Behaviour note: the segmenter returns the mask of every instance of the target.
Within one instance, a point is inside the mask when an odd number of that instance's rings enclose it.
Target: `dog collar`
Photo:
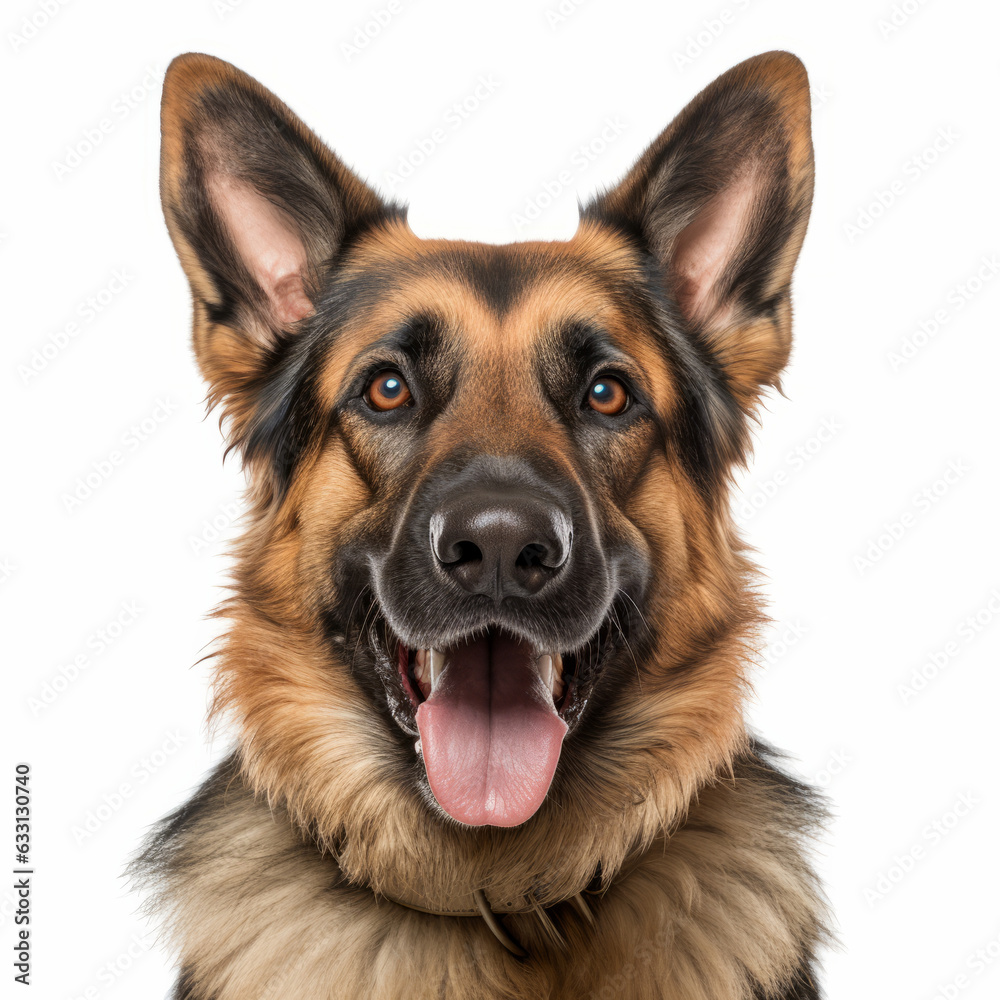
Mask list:
[[[377,894],[406,908],[433,915],[466,918],[481,918],[504,948],[517,957],[528,958],[528,952],[500,921],[507,914],[534,914],[546,936],[553,944],[562,949],[566,949],[566,942],[547,911],[565,903],[572,905],[579,915],[590,925],[594,924],[594,917],[585,896],[602,895],[608,887],[604,883],[600,863],[598,863],[594,876],[584,889],[543,906],[529,894],[516,899],[491,899],[483,889],[477,889],[441,900],[434,900],[410,889],[405,894],[393,895],[383,892]]]

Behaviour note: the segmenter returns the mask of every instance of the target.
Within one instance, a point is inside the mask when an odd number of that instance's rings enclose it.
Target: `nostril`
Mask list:
[[[517,558],[515,565],[520,568],[531,568],[545,565],[545,558],[548,554],[548,549],[544,545],[537,543],[530,543],[522,549]]]
[[[453,543],[450,554],[455,557],[448,561],[445,565],[456,566],[479,562],[483,561],[483,554],[479,547],[473,542],[465,540]]]

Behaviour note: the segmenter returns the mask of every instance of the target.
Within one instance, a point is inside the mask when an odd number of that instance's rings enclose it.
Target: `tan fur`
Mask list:
[[[411,778],[417,759],[399,757],[389,717],[373,711],[346,652],[331,645],[320,616],[333,599],[328,556],[370,517],[386,515],[356,469],[343,433],[310,444],[280,501],[261,459],[250,465],[250,525],[238,546],[234,595],[218,612],[230,622],[217,657],[213,716],[236,725],[239,768],[228,791],[175,838],[164,857],[147,859],[195,1000],[355,1000],[576,1000],[581,997],[678,1000],[744,1000],[783,995],[806,953],[823,937],[823,908],[799,838],[809,828],[767,769],[751,764],[742,711],[762,619],[748,562],[725,503],[710,503],[678,459],[643,429],[621,433],[616,460],[629,497],[621,508],[599,493],[587,501],[659,570],[640,613],[656,622],[661,639],[652,662],[638,664],[609,710],[594,721],[606,753],[582,759],[566,752],[551,791],[537,813],[519,828],[462,828],[428,809]],[[329,412],[356,354],[412,314],[438,319],[463,353],[465,381],[422,445],[427,470],[463,440],[501,453],[528,434],[568,479],[578,478],[568,435],[539,392],[504,393],[521,382],[531,351],[562,324],[598,321],[643,370],[656,411],[668,423],[680,405],[675,375],[638,308],[612,291],[637,275],[639,257],[623,236],[586,218],[572,241],[501,248],[417,238],[400,219],[372,227],[353,247],[344,274],[392,273],[392,290],[340,330],[318,373],[319,401]],[[242,440],[255,415],[248,388],[266,363],[269,338],[209,318],[216,291],[171,216],[170,200],[181,196],[181,134],[207,81],[250,79],[208,57],[186,57],[168,77],[164,103],[163,189],[168,221],[195,298],[194,345],[214,403],[221,403],[233,440]],[[503,951],[481,920],[420,914],[384,899],[416,888],[432,898],[480,888],[505,899],[534,894],[540,905],[557,904],[590,883],[599,861],[607,891],[593,902],[595,929],[561,903],[552,912],[569,944],[565,954],[548,942],[533,915],[505,918],[533,958],[522,962]],[[770,317],[751,322],[736,314],[704,332],[744,413],[752,414],[762,385],[776,380],[789,350],[790,312],[786,295]],[[805,197],[812,177],[804,77],[797,62],[773,53],[755,65],[787,116],[796,197]],[[517,255],[538,275],[501,315],[447,267],[452,253],[487,260],[499,252]],[[280,102],[259,88],[363,206],[371,194]],[[642,159],[608,200],[625,207],[649,164]],[[774,286],[785,290],[804,230],[803,221]],[[373,596],[349,594],[367,609]],[[484,422],[484,409],[504,416]]]
[[[616,771],[586,776],[594,789],[593,801],[548,801],[530,823],[515,831],[463,832],[427,827],[425,808],[416,796],[403,793],[393,771],[385,769],[381,749],[388,737],[352,683],[348,665],[335,663],[315,621],[303,618],[302,596],[319,584],[302,553],[329,536],[350,538],[353,517],[369,516],[352,472],[336,447],[303,470],[280,511],[259,520],[240,547],[244,587],[263,597],[281,632],[238,601],[227,612],[237,620],[220,658],[215,713],[235,716],[243,732],[245,766],[252,786],[288,805],[293,816],[328,846],[339,845],[346,870],[386,892],[418,866],[433,892],[471,884],[495,884],[501,892],[522,893],[538,879],[537,861],[558,842],[561,871],[552,873],[552,898],[588,880],[597,856],[612,876],[632,844],[646,842],[677,819],[705,774],[725,765],[742,745],[743,661],[758,612],[745,590],[746,563],[734,558],[725,529],[707,519],[690,485],[662,456],[650,462],[631,511],[632,530],[672,563],[668,590],[650,597],[650,612],[663,622],[670,645],[629,711],[636,744],[649,749],[648,775],[631,777],[647,804],[621,819],[617,785],[625,776]],[[467,402],[457,401],[451,423],[434,428],[427,443],[429,461],[452,446],[454,434],[498,446],[497,433],[517,434],[517,422],[477,427],[476,412],[484,403],[472,382]],[[577,288],[559,297],[537,291],[504,322],[504,330],[547,329],[535,323],[542,298],[551,317],[563,303],[577,302]],[[690,676],[675,684],[669,669],[691,657],[715,622],[725,622],[726,640]],[[471,297],[449,296],[447,284],[442,299],[470,307],[452,317],[456,329],[477,331],[469,349],[477,356],[481,325],[489,319]],[[500,366],[497,360],[506,333],[498,330],[492,353],[495,382],[510,386],[522,365],[515,332]],[[332,354],[325,378],[337,382],[336,360],[353,353],[350,339]],[[429,301],[404,287],[392,298],[415,310]],[[670,746],[657,747],[664,719],[670,719]],[[375,330],[392,328],[396,315],[374,319]],[[602,816],[601,797],[608,799],[607,817]]]
[[[586,997],[679,1000],[744,1000],[748,995],[748,973],[776,992],[792,970],[803,942],[816,932],[817,893],[764,775],[749,774],[737,783],[720,776],[703,788],[685,821],[668,839],[657,838],[624,880],[590,901],[596,924],[592,928],[565,904],[553,911],[568,944],[565,951],[549,943],[533,915],[508,917],[506,922],[539,960],[525,963],[504,952],[480,919],[427,916],[346,886],[334,859],[318,857],[312,844],[304,842],[282,808],[266,809],[234,781],[226,794],[226,810],[188,830],[184,872],[174,876],[168,905],[172,912],[169,928],[175,943],[198,972],[197,985],[216,1000],[275,1000],[297,996],[311,1000],[523,1000],[579,1000]],[[244,885],[256,886],[251,897],[240,891]]]

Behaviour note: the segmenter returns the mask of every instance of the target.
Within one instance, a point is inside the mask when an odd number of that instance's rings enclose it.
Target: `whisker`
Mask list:
[[[618,593],[629,601],[635,609],[645,627],[648,631],[649,627],[648,622],[641,610],[633,598],[625,590],[619,590]]]
[[[362,637],[367,633],[368,623],[371,616],[377,607],[377,599],[373,595],[372,600],[358,635]],[[350,671],[353,675],[358,648],[361,642],[355,642],[350,669]]]
[[[633,650],[627,636],[626,631],[622,628],[617,609],[616,609],[613,603],[612,608],[612,612],[618,632],[632,660],[636,672],[640,695],[642,694],[641,672]],[[618,592],[629,598],[633,605],[642,617],[642,614],[632,598],[623,591]]]

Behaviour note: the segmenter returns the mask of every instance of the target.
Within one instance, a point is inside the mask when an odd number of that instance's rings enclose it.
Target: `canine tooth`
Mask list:
[[[536,662],[540,677],[552,693],[554,700],[558,700],[562,695],[565,689],[562,677],[563,665],[561,654],[557,653],[550,653],[540,655]]]
[[[446,659],[443,651],[431,648],[426,651],[426,660],[431,688],[432,692],[439,678],[445,667]]]
[[[563,680],[563,663],[561,653],[555,653],[553,656],[553,681],[551,688],[554,700],[558,700],[564,692],[565,688]]]
[[[554,687],[555,675],[555,669],[553,657],[549,654],[544,654],[537,658],[536,663],[539,675],[546,686],[552,691]]]

